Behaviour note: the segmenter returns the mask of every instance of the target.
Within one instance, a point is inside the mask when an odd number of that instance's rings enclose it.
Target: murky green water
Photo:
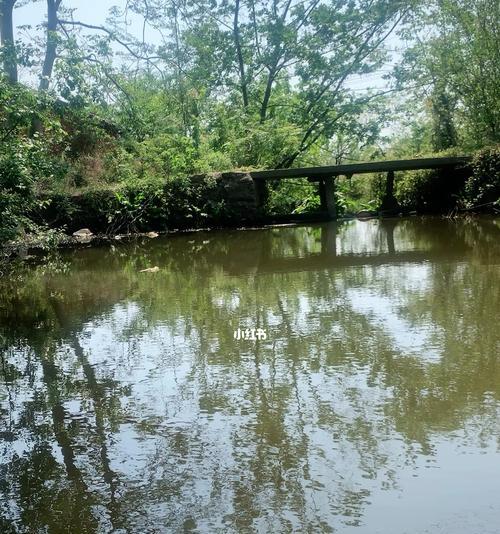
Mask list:
[[[0,531],[33,533],[128,532],[337,532],[353,534],[450,533],[498,533],[500,523],[500,219],[465,220],[410,219],[193,234],[65,253],[47,265],[26,267],[0,282]],[[261,328],[267,339],[234,339],[236,329]],[[159,273],[139,273],[142,268],[159,266]]]

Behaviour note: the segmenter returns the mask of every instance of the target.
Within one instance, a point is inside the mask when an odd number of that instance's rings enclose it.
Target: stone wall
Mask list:
[[[236,172],[224,172],[205,175],[197,175],[190,178],[193,183],[204,184],[207,180],[214,180],[216,185],[210,192],[210,198],[217,202],[225,202],[228,212],[232,213],[235,218],[240,218],[244,221],[259,218],[260,212],[259,212],[257,191],[254,181],[248,173]]]

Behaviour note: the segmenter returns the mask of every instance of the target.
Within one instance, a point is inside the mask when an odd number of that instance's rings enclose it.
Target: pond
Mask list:
[[[47,262],[22,265],[0,283],[0,531],[7,533],[305,532],[374,533],[497,533],[500,519],[500,219],[402,218],[184,234],[61,252]],[[139,272],[157,266],[157,272]]]

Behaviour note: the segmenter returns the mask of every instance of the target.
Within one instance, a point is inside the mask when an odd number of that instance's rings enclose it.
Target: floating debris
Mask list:
[[[157,266],[149,268],[148,268],[138,271],[141,272],[146,272],[155,273],[159,271],[161,269]]]

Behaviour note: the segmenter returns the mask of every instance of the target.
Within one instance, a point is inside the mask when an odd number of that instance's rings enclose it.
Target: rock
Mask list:
[[[399,215],[401,211],[401,209],[399,208],[396,208],[392,209],[380,210],[379,215],[383,217],[394,217]]]
[[[149,268],[148,268],[141,270],[140,271],[140,272],[144,272],[155,273],[159,271],[161,269],[157,266]]]
[[[355,215],[359,218],[367,218],[376,217],[377,215],[377,213],[372,211],[366,210],[361,210]]]
[[[90,242],[93,238],[93,233],[87,228],[83,228],[73,233],[73,237],[79,242],[82,243],[86,243]]]
[[[93,234],[88,228],[84,228],[76,231],[72,234],[73,236],[78,238],[83,237],[89,237],[93,235]]]
[[[159,234],[153,231],[149,232],[145,234],[148,238],[156,238],[160,235]]]

